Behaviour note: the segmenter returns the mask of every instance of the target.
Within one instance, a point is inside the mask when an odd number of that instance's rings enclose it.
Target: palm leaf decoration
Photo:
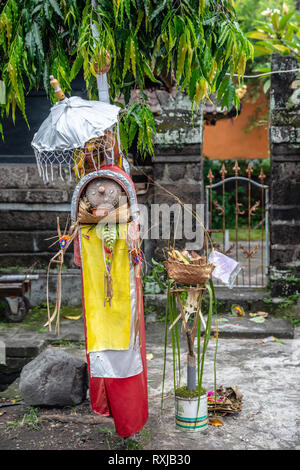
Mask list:
[[[106,248],[111,252],[112,252],[115,246],[117,240],[119,236],[119,232],[118,227],[117,225],[104,225],[102,229],[102,237],[105,248]]]

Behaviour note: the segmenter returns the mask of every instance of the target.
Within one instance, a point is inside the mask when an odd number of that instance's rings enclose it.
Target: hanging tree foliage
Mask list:
[[[11,114],[14,121],[17,106],[26,120],[25,95],[32,89],[44,88],[54,103],[55,97],[49,86],[49,74],[57,77],[64,91],[70,92],[72,81],[82,69],[90,99],[97,99],[96,77],[95,66],[103,67],[108,53],[111,58],[111,67],[108,73],[111,100],[118,100],[121,94],[125,97],[126,112],[122,113],[120,129],[123,146],[126,152],[134,139],[138,136],[138,149],[142,152],[153,151],[152,132],[155,127],[153,116],[147,104],[146,96],[142,92],[149,83],[158,86],[163,85],[170,89],[174,85],[187,92],[192,104],[198,107],[203,97],[217,91],[218,97],[228,109],[232,104],[239,106],[232,74],[238,74],[238,81],[243,76],[247,59],[252,59],[253,47],[241,30],[237,21],[232,0],[96,0],[96,8],[92,9],[92,0],[6,0],[0,1],[0,79],[4,81],[6,89],[6,104],[1,106],[1,116]],[[128,106],[132,88],[140,89],[140,101]],[[92,36],[91,27],[93,23],[98,33],[96,39]]]

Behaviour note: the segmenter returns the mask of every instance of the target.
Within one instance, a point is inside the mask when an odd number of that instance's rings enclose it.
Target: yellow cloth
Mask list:
[[[81,230],[82,264],[86,321],[87,351],[91,352],[105,350],[123,350],[128,349],[130,337],[130,320],[131,314],[130,291],[130,274],[129,257],[126,242],[127,224],[119,224],[119,230],[120,234],[114,249],[111,269],[113,293],[110,306],[108,301],[104,304],[104,278],[106,271],[101,238],[97,237],[96,227],[84,226]]]

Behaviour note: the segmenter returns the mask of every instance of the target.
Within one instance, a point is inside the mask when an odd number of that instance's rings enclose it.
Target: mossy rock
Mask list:
[[[190,391],[188,390],[186,385],[181,387],[180,387],[175,390],[175,394],[177,397],[186,398],[197,398],[199,395],[199,385],[194,391]],[[207,393],[205,389],[202,386],[201,389],[201,396]]]

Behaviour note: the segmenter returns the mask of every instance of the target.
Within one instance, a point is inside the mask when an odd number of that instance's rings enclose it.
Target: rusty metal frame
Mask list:
[[[225,229],[226,225],[225,208],[225,185],[232,180],[235,184],[235,216],[236,220],[235,227],[236,234],[235,241],[235,257],[238,262],[239,258],[239,247],[248,261],[248,285],[245,285],[245,273],[243,268],[243,282],[242,287],[253,287],[251,279],[251,260],[259,248],[259,243],[251,250],[251,218],[254,214],[257,208],[261,205],[262,210],[261,221],[261,237],[260,241],[261,253],[261,260],[260,265],[256,267],[255,278],[255,287],[266,287],[269,262],[269,186],[264,184],[265,177],[262,168],[259,177],[260,183],[253,180],[251,176],[253,171],[249,163],[246,171],[248,177],[239,176],[239,169],[237,160],[233,168],[235,176],[225,178],[226,172],[224,162],[220,171],[221,176],[221,180],[213,184],[212,180],[214,177],[210,169],[207,176],[210,184],[206,185],[205,200],[205,226],[209,233],[223,232],[223,250],[217,245],[214,246],[228,256],[234,247],[232,244],[226,252],[225,247]],[[238,186],[241,181],[247,183],[248,189],[248,206],[247,210],[248,218],[248,247],[239,244],[238,234],[239,226],[239,216],[245,214],[245,210],[241,211],[241,205],[238,199]],[[212,224],[212,214],[213,204],[221,218],[222,216],[222,229],[213,229]],[[251,191],[252,185],[261,189],[261,200],[251,204]],[[213,200],[212,191],[222,185],[222,206]],[[257,269],[261,269],[261,284],[258,283]],[[236,284],[237,287],[241,287],[237,277]]]

